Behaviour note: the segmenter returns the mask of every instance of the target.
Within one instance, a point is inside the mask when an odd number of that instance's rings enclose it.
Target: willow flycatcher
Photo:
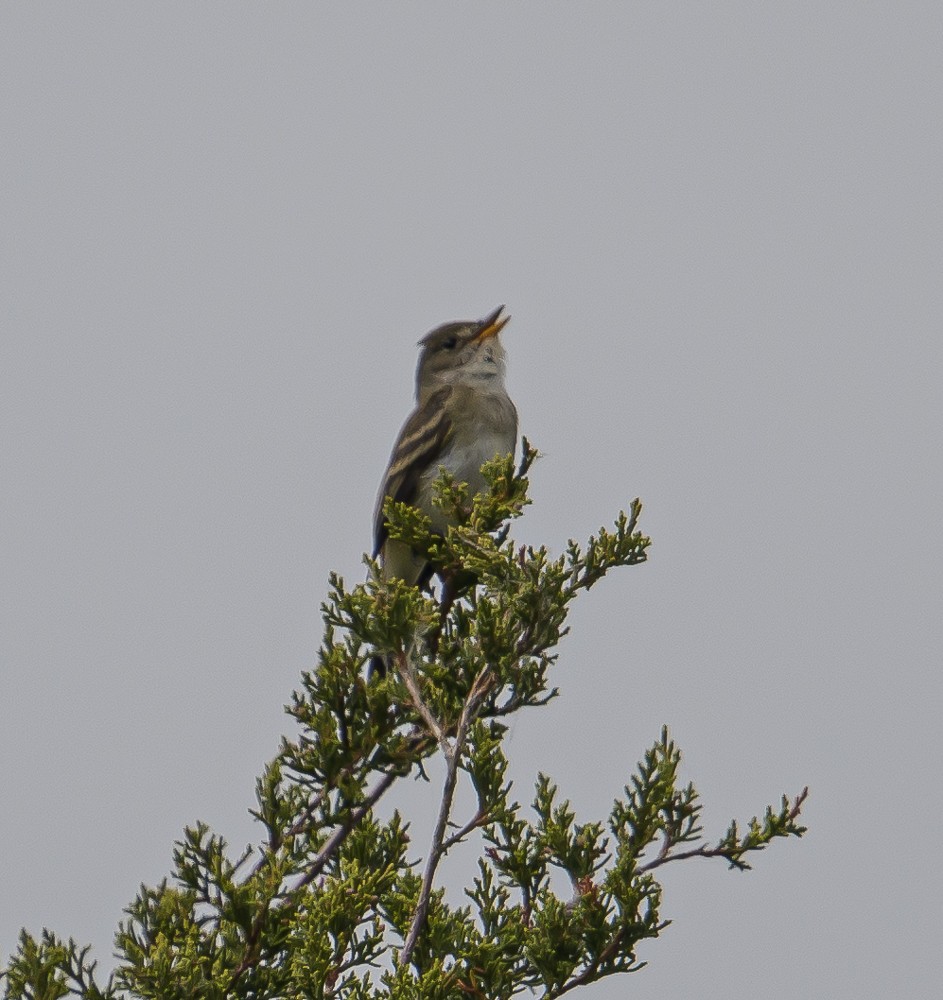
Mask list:
[[[450,523],[446,513],[432,503],[432,484],[443,466],[459,481],[467,483],[471,497],[488,486],[480,472],[483,462],[515,451],[518,413],[505,388],[505,353],[499,334],[511,317],[502,315],[503,305],[480,321],[450,322],[434,329],[419,342],[421,350],[416,375],[416,407],[399,433],[379,492],[374,517],[374,557],[378,557],[384,578],[398,577],[410,584],[426,586],[433,568],[404,542],[389,538],[382,508],[386,496],[414,506],[431,519],[434,530],[444,533]]]

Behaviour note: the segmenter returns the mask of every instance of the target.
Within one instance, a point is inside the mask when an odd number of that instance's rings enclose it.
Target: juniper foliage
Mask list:
[[[353,587],[332,575],[317,668],[305,674],[287,709],[299,727],[257,779],[254,815],[262,830],[261,843],[237,855],[202,822],[188,828],[174,850],[172,875],[155,887],[143,886],[116,931],[116,971],[100,985],[87,949],[44,930],[39,939],[25,932],[2,974],[7,998],[42,1000],[73,996],[96,1000],[126,997],[172,1000],[251,998],[510,998],[528,989],[549,1000],[604,977],[642,969],[637,947],[664,930],[658,868],[691,857],[716,857],[741,870],[774,839],[804,834],[798,818],[807,791],[711,842],[704,839],[698,793],[679,779],[680,752],[664,728],[602,820],[581,824],[550,778],[540,774],[528,809],[514,799],[504,752],[505,718],[558,696],[548,679],[572,601],[613,569],[645,562],[650,540],[638,531],[639,500],[581,546],[571,540],[562,556],[513,543],[509,526],[528,503],[528,472],[537,454],[526,441],[518,468],[510,456],[486,465],[490,492],[472,498],[443,471],[436,488],[439,503],[459,521],[444,537],[432,534],[428,518],[409,506],[387,502],[390,534],[425,552],[449,585],[445,603],[399,581],[382,581],[376,573]],[[417,864],[408,824],[398,812],[381,820],[376,806],[396,783],[419,772],[436,753],[446,762],[438,819]],[[441,857],[468,838],[478,838],[479,857],[461,905],[448,901],[435,879]],[[457,782],[470,782],[477,804],[472,816],[453,818]],[[366,664],[379,652],[393,668],[371,677]],[[566,873],[569,895],[558,894],[559,872]]]

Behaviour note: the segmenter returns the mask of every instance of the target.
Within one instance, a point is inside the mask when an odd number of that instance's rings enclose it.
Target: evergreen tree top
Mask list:
[[[520,465],[509,456],[483,467],[490,491],[471,497],[443,471],[436,486],[437,502],[458,522],[443,538],[417,509],[387,500],[388,532],[426,555],[447,585],[443,599],[374,573],[352,588],[335,574],[323,610],[325,631],[316,669],[305,674],[287,709],[299,726],[258,778],[254,814],[262,832],[260,843],[238,855],[203,823],[187,829],[174,851],[172,875],[155,887],[142,886],[115,935],[118,965],[106,984],[98,985],[89,951],[46,930],[37,938],[25,932],[2,974],[7,998],[204,998],[508,998],[528,990],[550,1000],[601,978],[642,968],[636,949],[665,929],[658,869],[689,858],[718,858],[741,870],[774,839],[804,834],[799,818],[807,790],[711,841],[702,832],[700,799],[693,785],[679,783],[680,752],[665,727],[616,796],[608,817],[581,824],[549,776],[538,775],[533,799],[525,809],[514,797],[505,754],[506,716],[544,705],[559,693],[549,683],[571,602],[616,568],[645,562],[651,541],[637,530],[642,507],[638,500],[581,546],[571,540],[561,556],[513,542],[509,528],[528,503],[528,473],[537,454],[525,439]],[[434,754],[446,763],[437,819],[427,844],[411,843],[409,825],[398,812],[381,821],[375,807],[396,782],[418,773]],[[444,854],[472,837],[481,847],[461,905],[448,902],[435,877]],[[471,816],[453,816],[458,782],[470,782],[477,804]],[[570,894],[559,896],[553,874],[566,874]],[[377,655],[391,666],[382,675],[367,668]]]

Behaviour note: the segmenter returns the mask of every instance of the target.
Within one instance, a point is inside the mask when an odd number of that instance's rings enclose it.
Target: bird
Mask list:
[[[382,507],[387,496],[415,507],[431,519],[433,530],[444,534],[451,522],[447,514],[432,503],[432,485],[443,466],[460,482],[468,483],[470,497],[488,488],[480,468],[486,461],[515,452],[518,421],[517,411],[505,388],[506,354],[499,335],[510,319],[502,305],[480,320],[449,322],[436,327],[419,341],[420,353],[415,379],[416,405],[397,436],[378,494],[374,515],[374,555],[384,579],[398,578],[413,586],[427,587],[434,568],[404,542],[389,537]]]

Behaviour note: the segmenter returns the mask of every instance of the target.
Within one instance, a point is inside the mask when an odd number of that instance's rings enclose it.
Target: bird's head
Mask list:
[[[502,386],[505,370],[505,353],[499,335],[511,316],[500,316],[504,309],[503,304],[482,320],[446,323],[429,332],[420,342],[421,349],[416,378],[417,398],[420,402],[425,396],[447,384],[486,385],[496,380],[493,384]]]

